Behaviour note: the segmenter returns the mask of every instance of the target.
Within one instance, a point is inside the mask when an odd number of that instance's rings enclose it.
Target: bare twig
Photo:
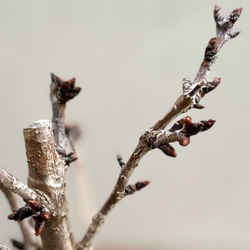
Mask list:
[[[32,199],[36,199],[38,198],[36,193],[30,188],[26,185],[21,182],[16,178],[10,174],[9,174],[2,169],[0,169],[0,187],[1,185],[1,184],[7,189],[14,193],[18,194],[19,196],[23,198],[24,201],[27,201]]]
[[[138,188],[132,185],[127,185],[130,177],[142,158],[147,152],[156,147],[160,148],[165,154],[176,157],[176,153],[172,146],[169,143],[177,141],[184,146],[188,145],[190,141],[189,137],[201,131],[204,131],[212,126],[214,122],[213,120],[203,121],[195,124],[191,122],[191,118],[187,117],[175,123],[173,127],[167,131],[164,131],[165,127],[174,119],[191,108],[202,108],[199,102],[202,97],[217,86],[220,82],[220,78],[216,78],[211,82],[206,81],[206,77],[215,61],[218,52],[226,41],[237,36],[239,32],[233,32],[234,24],[241,14],[242,8],[237,9],[232,12],[228,18],[222,18],[219,13],[220,8],[215,6],[214,14],[216,25],[216,37],[211,39],[208,44],[205,51],[204,59],[193,82],[184,79],[183,86],[183,93],[177,100],[169,112],[160,120],[150,128],[146,130],[144,134],[140,137],[139,142],[126,164],[124,164],[119,157],[118,161],[121,166],[121,172],[113,190],[105,203],[96,215],[93,217],[92,222],[82,240],[78,243],[77,248],[86,250],[91,249],[92,241],[94,237],[99,230],[101,226],[105,221],[107,215],[122,198],[124,198],[128,191],[126,193],[126,187],[131,193]]]

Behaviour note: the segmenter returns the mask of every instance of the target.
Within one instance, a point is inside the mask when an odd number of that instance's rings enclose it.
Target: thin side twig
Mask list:
[[[15,177],[13,175],[9,174],[5,171],[2,169],[0,169],[0,185],[2,184],[4,187],[12,192],[17,194],[21,197],[22,197],[24,201],[28,201],[29,200],[34,199],[34,200],[38,198],[37,194],[35,193],[33,189],[30,188],[26,185],[21,182]]]

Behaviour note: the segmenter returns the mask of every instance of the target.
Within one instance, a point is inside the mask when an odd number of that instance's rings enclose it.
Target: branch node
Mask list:
[[[31,217],[34,219],[35,223],[35,235],[37,236],[41,234],[45,225],[45,222],[49,220],[50,216],[49,210],[43,205],[42,205],[37,201],[33,200],[29,200],[25,206],[20,208],[17,210],[13,210],[13,211],[8,217],[8,219],[18,221],[20,221],[26,218]]]

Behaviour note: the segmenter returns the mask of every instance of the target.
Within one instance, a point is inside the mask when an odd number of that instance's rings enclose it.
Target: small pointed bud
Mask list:
[[[35,225],[35,235],[38,236],[41,234],[45,226],[45,221],[40,221],[42,222],[37,221]]]
[[[124,195],[129,195],[133,194],[137,191],[139,191],[143,188],[147,186],[149,183],[150,185],[150,181],[146,180],[147,181],[142,181],[138,182],[133,185],[127,185],[125,188],[125,189]]]
[[[186,135],[185,134],[181,134],[179,140],[179,144],[183,146],[187,146],[190,142],[190,138]]]
[[[204,60],[208,62],[211,62],[215,60],[217,52],[218,46],[217,38],[215,37],[211,39],[208,44],[205,50]]]
[[[220,83],[221,82],[221,78],[214,78],[212,82],[207,82],[202,88],[202,92],[203,90],[204,94],[206,94],[215,89]]]
[[[232,39],[236,37],[240,34],[240,33],[239,29],[238,31],[234,31],[229,34],[230,39]]]
[[[117,160],[121,168],[122,167],[125,165],[126,165],[126,163],[120,155],[117,155]]]
[[[64,153],[63,158],[66,163],[66,165],[68,165],[73,162],[77,160],[78,158],[75,154],[74,152],[70,152],[69,154],[65,154]]]
[[[146,180],[147,181],[142,181],[138,182],[135,184],[137,191],[138,191],[150,184],[150,181]]]
[[[39,202],[35,200],[29,200],[28,203],[29,206],[36,211],[39,211],[41,208],[41,206]]]
[[[169,144],[162,144],[164,145],[160,145],[158,148],[165,154],[172,157],[176,157],[177,155],[177,154],[174,148]]]
[[[50,213],[48,212],[42,212],[41,214],[41,218],[44,222],[45,221],[49,220],[50,216]]]
[[[221,80],[221,78],[219,77],[215,77],[217,78],[214,78],[212,82],[215,87],[216,87],[220,84]]]
[[[34,212],[34,211],[27,206],[23,206],[25,207],[22,207],[17,210],[13,210],[13,211],[8,217],[8,219],[18,221],[20,221],[26,218],[31,216]]]
[[[199,109],[203,109],[206,108],[202,105],[198,103],[197,103],[193,105],[193,108]]]
[[[16,210],[13,210],[11,214],[9,214],[7,218],[10,220],[14,220],[15,214],[16,214]]]
[[[234,10],[230,13],[229,19],[233,24],[238,20],[242,12],[242,8],[238,8]]]
[[[215,5],[214,10],[214,19],[216,24],[217,24],[223,20],[223,18],[220,14],[220,12],[221,8],[217,5]]]
[[[184,122],[187,127],[188,127],[192,124],[192,120],[190,116],[186,116],[184,119]]]
[[[215,122],[216,121],[211,119],[207,121],[201,121],[201,122],[203,125],[203,127],[201,131],[205,131],[209,129],[214,125]]]
[[[218,12],[219,11],[221,10],[221,6],[220,8],[217,4],[214,6],[214,11]]]

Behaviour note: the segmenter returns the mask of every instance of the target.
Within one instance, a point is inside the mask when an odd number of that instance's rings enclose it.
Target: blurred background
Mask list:
[[[213,1],[188,0],[165,0],[87,1],[77,0],[73,1],[53,0],[33,1],[1,0],[0,17],[0,80],[1,84],[0,99],[1,128],[0,133],[0,167],[26,183],[27,167],[23,134],[22,130],[36,120],[52,118],[49,96],[50,73],[53,72],[65,80],[76,77],[76,85],[82,87],[81,94],[67,105],[66,118],[69,124],[76,124],[82,129],[82,136],[78,143],[79,160],[67,170],[67,194],[69,203],[71,224],[77,241],[83,237],[91,218],[103,204],[113,188],[120,170],[115,156],[119,153],[126,160],[131,154],[144,130],[162,118],[182,92],[182,81],[184,77],[193,80],[201,63],[205,47],[215,33],[213,14],[214,5],[218,4],[226,16],[235,8],[243,7],[243,13],[236,25],[242,32],[239,37],[228,42],[222,49],[208,79],[222,77],[221,85],[200,102],[206,109],[188,111],[194,122],[211,118],[217,121],[212,129],[191,138],[191,144],[187,147],[175,146],[178,155],[175,159],[165,156],[159,150],[152,151],[144,157],[131,179],[131,184],[141,180],[150,180],[151,184],[142,191],[124,199],[111,213],[94,242],[95,249],[129,249],[180,250],[250,249],[250,178],[249,129],[250,89],[249,84],[250,4],[248,0],[221,0]],[[10,209],[4,195],[0,192],[0,242],[11,247],[10,239],[23,240],[17,224],[6,219]]]

